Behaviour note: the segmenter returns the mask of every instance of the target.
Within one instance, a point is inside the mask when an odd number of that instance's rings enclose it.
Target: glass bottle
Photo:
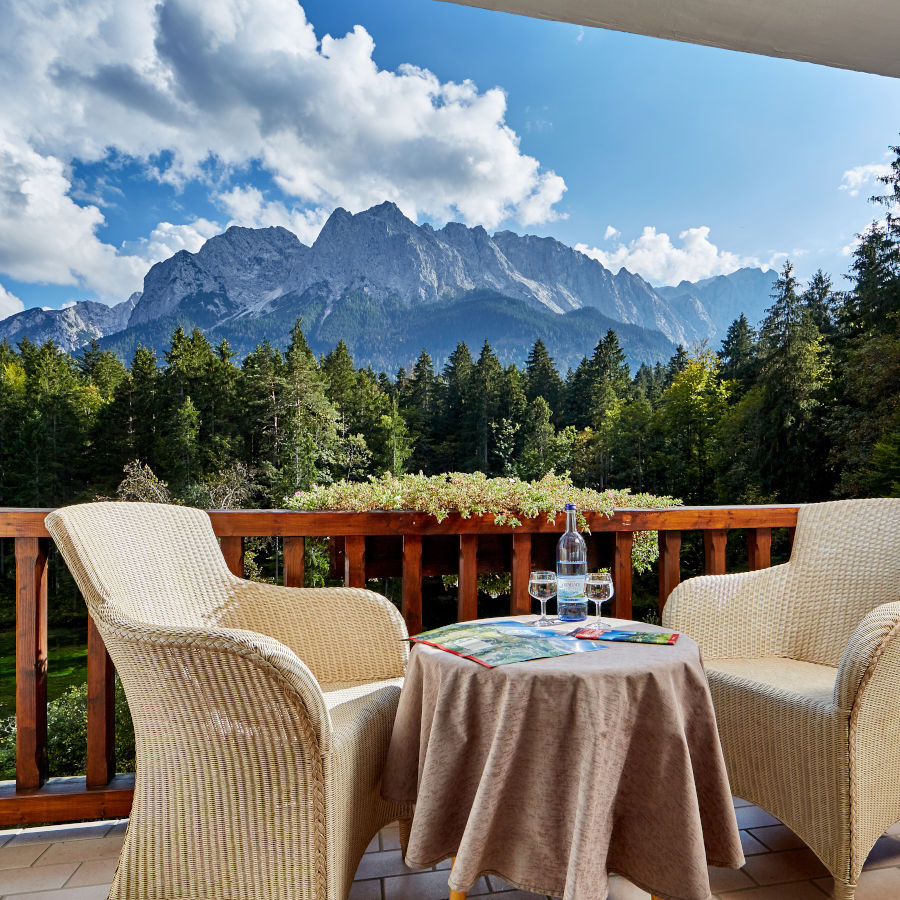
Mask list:
[[[566,520],[566,530],[558,542],[557,551],[557,615],[560,620],[569,622],[584,621],[587,617],[587,601],[584,591],[587,568],[587,554],[585,541],[578,531],[576,521],[576,505],[568,502],[565,506]]]

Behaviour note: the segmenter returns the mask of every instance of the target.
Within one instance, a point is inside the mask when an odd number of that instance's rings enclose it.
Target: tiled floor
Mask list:
[[[126,820],[0,832],[0,896],[5,900],[105,900],[127,824]],[[711,886],[717,900],[821,900],[830,895],[832,882],[822,865],[791,831],[759,808],[736,799],[735,805],[747,862],[742,870],[710,869]],[[428,872],[407,870],[401,859],[397,830],[395,826],[384,829],[369,847],[359,867],[349,900],[443,900],[448,897],[447,880],[449,861]],[[900,824],[881,838],[869,857],[857,893],[858,900],[900,900]],[[491,875],[481,878],[469,896],[502,900],[540,900],[539,896],[512,889]],[[649,895],[615,876],[609,900],[647,900]]]

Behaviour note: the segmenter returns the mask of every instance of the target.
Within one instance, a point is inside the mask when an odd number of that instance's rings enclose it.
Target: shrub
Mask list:
[[[70,687],[62,696],[47,704],[49,773],[52,777],[61,776],[83,775],[86,769],[87,725],[87,685]],[[135,771],[135,738],[130,714],[120,682],[116,676],[115,689],[115,719],[116,767],[119,772]],[[15,755],[16,717],[11,715],[0,721],[0,779],[15,779]]]
[[[617,507],[662,508],[679,504],[674,498],[632,493],[628,489],[599,491],[574,486],[567,473],[559,476],[552,472],[535,481],[525,481],[511,477],[490,478],[482,473],[462,473],[454,472],[435,476],[386,474],[361,482],[341,481],[326,485],[313,485],[308,491],[300,491],[284,500],[285,508],[313,510],[343,510],[361,512],[376,510],[412,510],[431,514],[440,522],[455,510],[465,519],[474,515],[493,515],[496,524],[516,527],[522,525],[522,519],[545,515],[552,522],[567,502],[575,502],[579,509],[579,524],[582,530],[589,531],[582,511],[591,510],[610,517]],[[637,532],[633,547],[633,563],[638,573],[647,570],[658,557],[657,532]]]

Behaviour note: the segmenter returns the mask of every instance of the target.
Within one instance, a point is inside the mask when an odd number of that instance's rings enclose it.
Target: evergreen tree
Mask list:
[[[834,306],[835,300],[830,276],[826,275],[820,267],[816,272],[809,283],[801,298],[803,304],[809,312],[813,322],[824,337],[831,335],[835,331],[834,314]]]
[[[760,482],[764,490],[773,492],[777,497],[805,501],[817,495],[822,487],[821,479],[825,465],[826,443],[819,419],[827,372],[823,341],[809,311],[799,297],[792,265],[788,260],[774,285],[772,295],[774,302],[768,311],[760,332],[760,378],[764,387],[763,418],[767,439],[760,462]]]
[[[492,425],[499,417],[503,379],[503,370],[495,353],[486,339],[480,356],[473,370],[470,386],[470,407],[473,413],[472,422],[474,431],[476,456],[472,461],[472,468],[488,473],[491,471],[491,449]]]
[[[397,385],[400,401],[400,411],[405,419],[412,450],[409,465],[412,471],[423,471],[429,474],[434,473],[436,436],[435,427],[440,401],[440,388],[434,372],[432,360],[427,351],[423,350],[409,375],[402,384],[398,381]]]
[[[435,463],[439,471],[465,470],[475,455],[470,430],[473,418],[471,385],[474,369],[474,362],[468,347],[461,341],[450,355],[444,369],[443,376],[446,388],[436,430],[437,444],[435,456]]]
[[[743,394],[752,384],[756,378],[758,345],[756,332],[743,313],[730,325],[718,356],[721,361],[721,375],[723,379],[736,381],[738,388],[738,393]]]
[[[542,340],[538,339],[533,346],[526,361],[524,386],[526,399],[529,403],[541,395],[546,400],[550,409],[554,421],[559,422],[564,414],[562,402],[564,386],[553,359],[548,353]]]

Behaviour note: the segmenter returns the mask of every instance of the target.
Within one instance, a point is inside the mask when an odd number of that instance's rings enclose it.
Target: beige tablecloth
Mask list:
[[[573,900],[604,900],[608,891],[607,872],[616,872],[657,895],[674,900],[708,900],[710,893],[706,864],[739,868],[743,859],[713,708],[697,645],[683,635],[675,645],[604,644],[606,650],[489,668],[425,645],[414,645],[391,740],[381,791],[386,799],[417,803],[405,860],[412,867],[429,867],[455,854],[450,887],[466,892],[482,873],[495,873],[523,889]]]

